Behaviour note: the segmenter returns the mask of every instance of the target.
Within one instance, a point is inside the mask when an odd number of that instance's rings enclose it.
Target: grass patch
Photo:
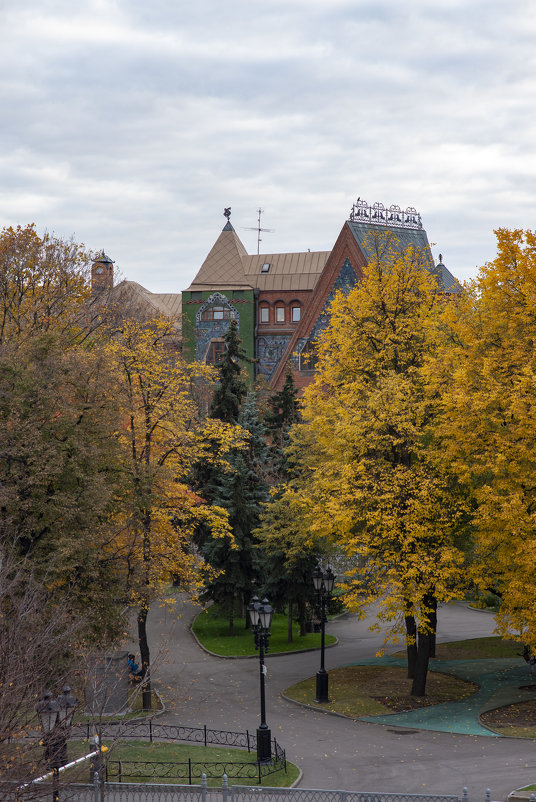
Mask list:
[[[436,659],[447,660],[506,658],[517,657],[522,654],[522,647],[519,642],[494,636],[486,637],[436,644]],[[406,650],[400,650],[392,656],[406,657]]]
[[[251,629],[246,629],[243,617],[235,619],[235,634],[230,636],[228,619],[220,615],[216,604],[203,611],[196,617],[192,626],[193,631],[203,646],[210,651],[221,656],[247,656],[256,654],[253,636]],[[286,614],[274,614],[272,621],[269,653],[277,653],[295,651],[320,647],[320,634],[312,633],[300,637],[298,623],[293,624],[293,641],[289,643],[287,639],[288,620]],[[333,643],[337,640],[330,635],[326,635],[326,646]]]
[[[424,698],[411,697],[410,693],[412,681],[407,678],[407,669],[389,666],[351,666],[329,670],[329,691],[331,702],[326,704],[319,704],[314,702],[316,677],[310,678],[286,689],[285,693],[289,698],[321,709],[325,709],[352,717],[389,714],[466,698],[477,690],[476,685],[442,673],[429,672],[427,682],[427,692]]]
[[[256,753],[241,749],[195,746],[172,742],[156,742],[150,743],[146,741],[112,742],[104,741],[111,748],[105,754],[107,761],[147,761],[167,763],[187,763],[191,760],[192,764],[219,763],[217,778],[208,778],[207,782],[210,787],[221,787],[221,777],[224,773],[226,764],[235,763],[252,763],[252,777],[247,779],[229,779],[229,784],[259,784],[255,773]],[[295,765],[287,761],[287,771],[281,770],[263,777],[263,784],[276,787],[288,787],[298,778],[299,770]],[[65,781],[87,781],[89,773],[89,761],[81,766],[75,767],[62,775]],[[188,784],[188,778],[176,779],[168,778],[124,777],[123,782]],[[68,745],[68,760],[73,760],[89,752],[88,742],[72,741]],[[118,767],[110,763],[108,776],[110,781],[117,781],[115,774]],[[192,784],[200,784],[200,778],[192,777]],[[214,769],[207,765],[206,774],[214,773]],[[197,773],[202,773],[202,769],[197,768]]]

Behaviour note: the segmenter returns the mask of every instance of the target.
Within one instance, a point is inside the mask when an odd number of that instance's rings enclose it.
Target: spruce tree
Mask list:
[[[227,510],[234,537],[233,546],[227,538],[206,539],[203,550],[203,556],[218,575],[207,582],[203,598],[217,602],[229,617],[230,634],[234,633],[234,615],[235,599],[239,598],[240,612],[244,614],[244,604],[252,594],[257,575],[255,564],[258,559],[252,532],[258,525],[262,506],[268,499],[268,485],[265,478],[265,468],[267,461],[267,450],[264,427],[259,419],[254,393],[248,393],[238,420],[239,425],[250,434],[246,448],[235,450],[229,457],[230,470],[220,475],[215,502]]]
[[[288,460],[285,452],[289,444],[289,432],[291,427],[300,420],[299,404],[290,361],[286,366],[285,379],[282,389],[268,397],[268,409],[264,417],[266,427],[271,440],[270,455],[273,470],[277,481],[282,481],[288,477]]]
[[[225,335],[225,351],[219,366],[219,380],[214,393],[210,411],[210,417],[219,419],[228,423],[236,423],[239,417],[241,403],[247,392],[247,385],[241,374],[241,367],[243,363],[252,362],[242,347],[238,332],[238,326],[236,320],[232,320]]]

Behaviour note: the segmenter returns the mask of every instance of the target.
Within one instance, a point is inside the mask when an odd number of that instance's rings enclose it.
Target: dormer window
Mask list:
[[[261,273],[268,273],[270,269],[271,263],[267,262],[266,262],[262,264],[261,269]]]

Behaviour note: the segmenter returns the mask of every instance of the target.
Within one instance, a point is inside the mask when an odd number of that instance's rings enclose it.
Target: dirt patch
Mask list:
[[[528,730],[524,734],[533,737],[536,735],[536,699],[514,704],[483,713],[480,718],[483,724],[496,731],[516,730]],[[534,734],[528,731],[529,730],[534,730]]]
[[[479,688],[474,683],[466,682],[455,677],[437,672],[429,672],[426,687],[426,695],[422,697],[411,696],[411,690],[412,680],[407,678],[407,670],[397,667],[357,666],[338,669],[330,672],[330,676],[337,675],[337,680],[343,684],[358,683],[362,692],[379,703],[390,711],[399,713],[461,699],[468,697]]]

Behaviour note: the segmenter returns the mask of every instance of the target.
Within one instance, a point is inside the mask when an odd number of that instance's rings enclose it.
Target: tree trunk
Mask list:
[[[407,650],[407,660],[408,678],[414,679],[415,673],[415,669],[417,658],[417,630],[414,616],[410,615],[405,616]]]
[[[290,644],[293,640],[293,605],[292,601],[289,601],[288,606],[288,635],[287,639]]]
[[[430,654],[431,645],[434,634],[432,627],[433,621],[433,617],[437,604],[435,597],[430,594],[423,597],[422,610],[422,618],[418,633],[418,642],[417,657],[415,667],[415,673],[411,691],[411,695],[418,697],[423,697],[425,693]]]
[[[437,620],[437,601],[434,597],[432,609],[430,615],[431,636],[430,645],[430,658],[436,658],[436,642]]]
[[[426,684],[429,661],[431,635],[430,631],[426,631],[420,630],[418,634],[418,643],[417,656],[411,692],[411,696],[421,697],[425,696]]]
[[[229,635],[232,636],[235,634],[234,625],[234,596],[230,596],[229,617]]]
[[[140,656],[142,667],[142,706],[144,710],[152,710],[152,693],[150,675],[150,654],[147,636],[147,618],[149,610],[149,606],[145,604],[139,608],[137,617],[138,633],[138,637],[140,652]]]
[[[306,621],[306,617],[305,602],[301,599],[297,601],[298,607],[298,617],[300,629],[300,636],[304,637],[307,633]]]

